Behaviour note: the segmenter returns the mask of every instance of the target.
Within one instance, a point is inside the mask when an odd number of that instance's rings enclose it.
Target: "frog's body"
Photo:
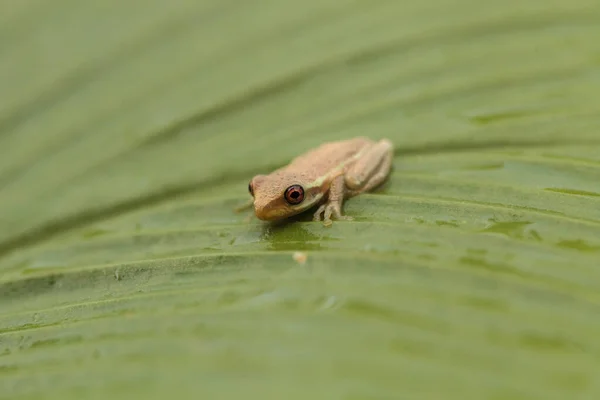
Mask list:
[[[382,183],[390,173],[393,155],[393,144],[386,139],[376,142],[368,138],[360,137],[348,140],[326,143],[317,148],[295,158],[287,165],[267,175],[256,175],[250,183],[249,189],[254,198],[253,204],[256,216],[261,219],[271,221],[280,220],[297,214],[317,205],[321,205],[314,214],[315,220],[320,220],[322,214],[325,225],[331,225],[331,215],[338,219],[351,219],[341,215],[341,208],[344,200],[363,192],[371,190]]]

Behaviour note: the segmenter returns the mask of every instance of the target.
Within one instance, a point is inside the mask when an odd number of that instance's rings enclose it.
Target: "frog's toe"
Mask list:
[[[321,216],[324,212],[326,208],[326,205],[321,205],[314,214],[313,219],[315,221],[319,221],[321,220]]]
[[[334,217],[333,219],[340,221],[351,221],[354,219],[350,216],[338,215],[334,215]],[[328,226],[332,224],[332,219],[330,218],[331,219],[327,219],[324,221],[329,221]]]
[[[354,219],[350,216],[346,216],[341,215],[337,216],[334,216],[334,219],[340,221],[351,221]],[[324,218],[323,223],[324,226],[327,227],[331,226],[333,223],[333,219],[331,218]]]
[[[325,226],[330,226],[332,223],[332,216],[334,220],[346,221],[350,221],[354,219],[349,216],[342,215],[340,208],[337,204],[332,204],[327,206],[326,207],[324,213],[324,222]]]

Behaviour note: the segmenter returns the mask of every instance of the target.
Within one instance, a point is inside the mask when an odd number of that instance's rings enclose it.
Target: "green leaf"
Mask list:
[[[600,309],[600,6],[593,0],[363,2],[348,0],[292,2],[273,1],[133,2],[30,1],[14,2],[0,14],[0,295],[0,397],[13,399],[148,398],[399,399],[598,399]],[[365,135],[392,140],[396,147],[393,174],[379,190],[350,199],[343,209],[354,221],[337,221],[328,229],[305,214],[282,225],[270,225],[231,210],[248,199],[247,183],[254,174],[266,173],[323,142]]]

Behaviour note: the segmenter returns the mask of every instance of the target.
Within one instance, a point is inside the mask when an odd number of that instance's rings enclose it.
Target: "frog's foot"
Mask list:
[[[324,226],[331,226],[333,222],[331,218],[333,214],[336,220],[344,220],[349,221],[354,219],[349,216],[345,216],[341,214],[340,205],[337,203],[328,203],[320,206],[314,214],[314,221],[321,221],[321,216],[323,213],[323,222]]]
[[[251,199],[246,202],[236,206],[233,210],[235,213],[239,213],[252,209],[254,202],[254,201],[255,200]]]

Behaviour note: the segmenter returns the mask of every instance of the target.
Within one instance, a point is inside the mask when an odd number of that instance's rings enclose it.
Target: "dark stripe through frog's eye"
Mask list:
[[[285,190],[285,194],[284,195],[285,199],[288,203],[292,205],[296,205],[300,203],[304,200],[304,189],[299,185],[292,185]]]
[[[252,197],[253,195],[254,197],[254,193],[252,181],[250,181],[248,185],[248,190]]]

